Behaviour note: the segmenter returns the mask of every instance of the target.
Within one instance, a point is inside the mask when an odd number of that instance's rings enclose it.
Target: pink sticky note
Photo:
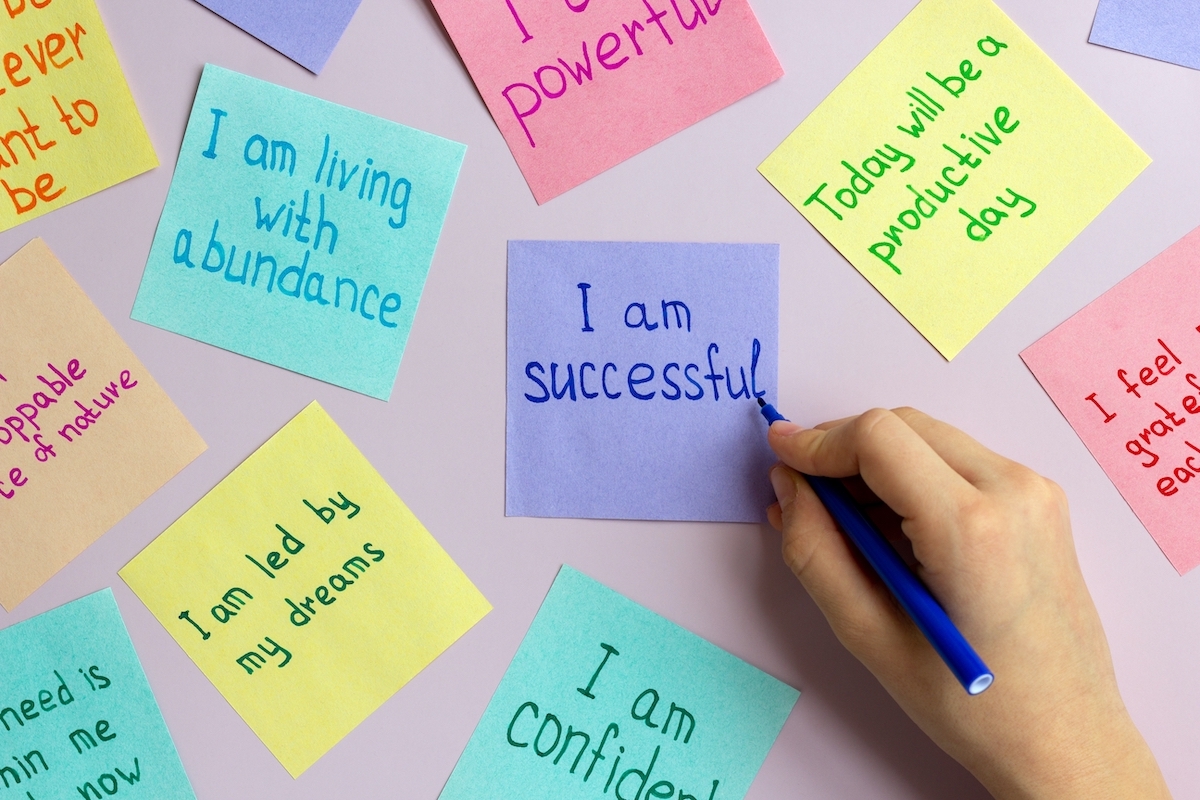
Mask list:
[[[435,7],[539,203],[546,202],[783,76],[782,70],[747,0],[432,0]]]
[[[1200,276],[1200,232],[1198,228],[1023,352],[1023,359],[1181,575],[1200,564],[1200,446]]]

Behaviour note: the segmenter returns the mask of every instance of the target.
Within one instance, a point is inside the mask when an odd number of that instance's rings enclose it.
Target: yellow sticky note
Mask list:
[[[293,776],[303,772],[491,610],[491,606],[329,416],[315,401],[281,430],[119,572],[122,577]]]
[[[758,169],[948,360],[957,354],[1149,164],[1149,158],[990,0],[923,0]]]
[[[155,168],[158,163],[94,0],[5,0],[0,15],[0,157],[0,232]]]

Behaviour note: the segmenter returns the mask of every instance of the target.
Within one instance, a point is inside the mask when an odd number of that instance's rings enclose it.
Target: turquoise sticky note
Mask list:
[[[195,800],[195,796],[128,635],[111,591],[105,589],[0,631],[0,718],[4,760],[0,760],[0,784],[13,798],[102,798],[128,795],[159,800]]]
[[[568,567],[563,567],[444,789],[439,800],[478,800],[482,798],[521,798],[525,800],[593,800],[607,796],[619,800],[737,800],[744,797],[800,693],[732,655]]]
[[[208,64],[201,79],[171,185],[132,314],[133,318],[228,350],[381,399],[389,398],[465,152],[464,145]]]

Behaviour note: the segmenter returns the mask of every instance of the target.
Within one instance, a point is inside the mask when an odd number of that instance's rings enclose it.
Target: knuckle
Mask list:
[[[1048,510],[1054,508],[1065,495],[1057,485],[1033,471],[1024,467],[1020,467],[1014,471],[1013,481],[1015,489],[1023,499],[1030,507],[1040,510]]]
[[[986,549],[1001,548],[1022,530],[1044,530],[1046,525],[1065,518],[1068,514],[1067,496],[1058,484],[1023,466],[1013,463],[1005,470],[1005,488],[1001,494],[982,493],[963,502],[958,509],[957,520],[964,537],[974,546]]]
[[[925,421],[931,419],[927,414],[915,408],[907,406],[895,408],[892,413],[906,423]]]
[[[957,509],[957,528],[970,538],[976,540],[991,538],[1004,526],[1004,515],[992,500],[986,495],[979,493],[964,500]]]
[[[794,530],[794,521],[785,527],[785,534],[782,540],[782,556],[784,561],[798,579],[803,580],[803,574],[807,568],[813,553],[812,547],[806,542],[806,538]]]
[[[871,616],[855,609],[839,606],[832,610],[829,618],[835,634],[844,647],[856,656],[861,657],[877,646],[881,635],[880,627]]]
[[[1054,505],[1062,510],[1066,510],[1068,505],[1068,498],[1064,489],[1056,482],[1052,480],[1043,478],[1044,481],[1050,494],[1051,499]]]
[[[882,408],[873,408],[860,415],[854,422],[854,430],[856,437],[861,440],[872,437],[880,425],[885,425],[896,416],[892,411]]]
[[[1050,521],[1064,518],[1069,515],[1066,493],[1055,483],[1048,479],[1039,477],[1038,489],[1031,496],[1039,520]]]
[[[1041,485],[1045,480],[1035,472],[1015,461],[1006,461],[1001,470],[1002,475],[1010,491],[1023,494],[1027,493],[1036,494],[1044,489]]]

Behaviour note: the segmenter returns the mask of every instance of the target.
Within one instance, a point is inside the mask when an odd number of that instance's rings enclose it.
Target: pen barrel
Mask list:
[[[805,475],[807,480],[836,522],[895,597],[968,693],[977,695],[991,685],[994,676],[927,588],[900,557],[875,526],[866,516],[839,481],[827,478]]]

